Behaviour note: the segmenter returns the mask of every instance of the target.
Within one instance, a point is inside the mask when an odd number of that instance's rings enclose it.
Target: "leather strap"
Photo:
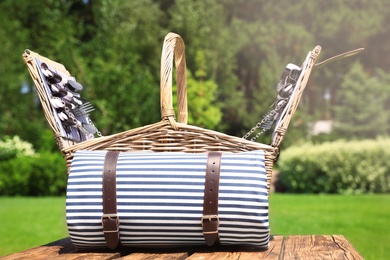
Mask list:
[[[208,246],[212,246],[220,243],[219,239],[218,228],[219,224],[218,209],[218,196],[219,190],[220,168],[222,153],[218,152],[209,152],[208,154],[206,170],[204,198],[203,215],[201,219],[203,230],[203,234],[205,239]]]
[[[102,223],[103,227],[104,235],[107,245],[110,249],[114,249],[118,246],[120,242],[119,231],[119,218],[117,214],[117,207],[116,184],[116,168],[119,152],[115,151],[108,151],[105,157],[103,173],[103,185],[102,189],[103,199],[103,210]]]

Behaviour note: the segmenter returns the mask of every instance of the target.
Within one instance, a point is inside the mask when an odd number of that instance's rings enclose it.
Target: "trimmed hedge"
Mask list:
[[[67,171],[65,161],[61,153],[50,153],[46,152],[30,156],[24,155],[0,162],[0,195],[15,196],[45,196],[49,195],[54,196],[66,194]]]
[[[288,148],[282,151],[278,164],[280,172],[280,179],[287,192],[304,193],[335,193],[346,194],[379,193],[390,192],[390,138],[382,138],[375,140],[349,141],[339,141],[316,144],[309,143],[299,146]],[[51,153],[47,152],[33,155],[22,155],[8,160],[0,161],[0,195],[41,196],[52,195],[64,195],[66,191],[67,172],[65,161],[60,153]]]
[[[280,175],[281,184],[285,187],[287,192],[302,193],[328,193],[351,194],[374,193],[383,193],[390,192],[390,138],[381,138],[376,140],[348,141],[341,141],[328,142],[320,144],[312,144],[308,143],[300,146],[291,147],[281,152],[278,164]]]

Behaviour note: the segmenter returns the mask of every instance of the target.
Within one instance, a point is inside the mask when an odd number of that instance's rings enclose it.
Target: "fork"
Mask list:
[[[73,110],[74,115],[78,117],[82,116],[87,115],[91,112],[95,110],[94,106],[89,102],[86,102],[82,104],[74,109]]]

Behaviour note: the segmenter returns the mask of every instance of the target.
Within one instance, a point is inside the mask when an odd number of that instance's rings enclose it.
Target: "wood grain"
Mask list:
[[[2,258],[2,260],[31,259],[31,260],[48,259],[67,259],[71,260],[80,259],[116,259],[121,256],[120,252],[105,251],[85,252],[79,252],[74,248],[72,243],[69,238],[65,238],[46,245],[34,248],[14,254]]]
[[[163,254],[155,253],[132,253],[126,256],[119,258],[122,260],[168,260],[182,260],[187,259],[188,255],[186,252],[181,252],[179,253],[161,253]]]
[[[197,252],[191,255],[187,260],[202,260],[200,259],[208,260],[208,259],[212,260],[217,259],[232,260],[244,260],[267,259],[279,259],[281,251],[284,238],[283,236],[273,236],[270,241],[270,247],[266,250],[262,250],[247,248],[241,248],[241,251],[236,250],[232,251],[214,252],[210,250],[210,252]]]
[[[177,248],[123,248],[116,251],[106,250],[83,251],[75,249],[69,238],[62,239],[49,244],[17,253],[1,258],[3,260],[30,259],[92,259],[101,260],[106,259],[137,260],[145,259],[162,260],[182,260],[186,259],[191,260],[216,260],[214,259],[235,260],[278,259],[282,260],[297,259],[338,259],[357,260],[364,259],[361,254],[357,251],[345,237],[341,235],[305,235],[303,236],[273,236],[270,241],[270,245],[267,250],[250,247],[230,247],[226,246],[216,247],[199,247]]]
[[[306,236],[290,236],[286,238],[283,247],[282,255],[284,260],[293,259],[364,259],[351,245],[343,236],[319,235],[308,235]]]

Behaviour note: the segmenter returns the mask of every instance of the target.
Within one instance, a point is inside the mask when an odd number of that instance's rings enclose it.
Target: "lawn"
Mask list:
[[[335,234],[344,235],[361,254],[367,259],[379,260],[380,259],[389,259],[390,253],[390,195],[357,195],[353,196],[331,195],[300,195],[274,194],[270,196],[270,215],[271,233],[283,235],[306,234]]]
[[[275,235],[328,234],[343,234],[366,259],[387,259],[390,251],[390,195],[365,195],[353,196],[331,195],[304,195],[272,194],[270,198],[270,211],[271,233]],[[65,217],[65,198],[32,198],[18,197],[14,198],[6,197],[0,197],[0,213],[2,220],[0,227],[0,256],[48,243],[67,236]]]
[[[44,244],[66,237],[67,233],[65,215],[65,197],[44,197],[40,198],[28,197],[0,197],[0,213],[2,225],[0,225],[0,257],[8,254]]]

